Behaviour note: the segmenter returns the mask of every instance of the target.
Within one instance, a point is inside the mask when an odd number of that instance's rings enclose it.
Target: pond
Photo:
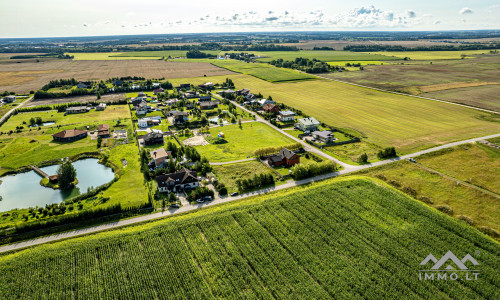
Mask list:
[[[50,122],[43,122],[41,125],[37,124],[31,125],[28,127],[33,127],[44,126],[48,126],[53,125],[56,123],[54,122],[48,121]]]
[[[98,163],[98,159],[91,158],[79,160],[73,163],[77,173],[78,184],[75,188],[69,191],[54,190],[54,189],[41,186],[39,181],[43,178],[33,171],[1,177],[0,194],[3,198],[0,202],[0,212],[7,211],[16,208],[25,208],[38,206],[43,208],[46,204],[59,203],[67,199],[88,191],[86,190],[90,187],[96,187],[112,181],[114,177],[112,169],[103,165]],[[49,175],[55,175],[59,166],[59,164],[40,168]]]

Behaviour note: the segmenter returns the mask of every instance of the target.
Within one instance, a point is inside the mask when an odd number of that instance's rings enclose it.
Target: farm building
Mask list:
[[[162,168],[166,166],[172,153],[171,151],[167,151],[163,148],[159,148],[161,149],[154,150],[150,152],[151,162],[148,164],[149,168],[153,170],[158,168]]]
[[[280,112],[280,109],[278,105],[267,103],[269,104],[264,105],[262,109],[267,113],[276,114]]]
[[[96,108],[97,111],[102,111],[106,109],[106,104],[104,103],[100,103]]]
[[[89,108],[86,106],[77,106],[73,107],[68,107],[65,112],[68,114],[85,113],[89,112]]]
[[[158,188],[160,193],[174,192],[181,191],[187,189],[193,189],[199,186],[199,180],[197,177],[197,172],[184,168],[180,170],[173,173],[165,174],[156,177]]]
[[[92,87],[92,86],[91,82],[78,82],[77,87],[78,88],[84,89],[88,89],[88,88]]]
[[[104,138],[108,138],[110,135],[110,128],[109,124],[102,124],[98,126],[98,130],[97,131],[98,137]]]
[[[320,123],[319,121],[312,117],[307,118],[299,119],[297,124],[296,125],[299,129],[305,132],[309,132],[316,131],[319,129]]]
[[[295,113],[289,110],[287,111],[280,111],[278,115],[278,119],[282,122],[287,122],[294,121],[294,119]]]
[[[296,164],[300,163],[300,157],[296,154],[288,149],[284,148],[278,154],[272,155],[268,157],[268,161],[269,165],[274,166],[282,166],[280,165],[292,166]]]
[[[52,135],[54,141],[67,142],[75,141],[87,137],[87,131],[81,130],[74,129],[70,130],[66,130],[56,133]]]
[[[156,132],[152,132],[142,136],[143,141],[144,145],[145,145],[164,144],[164,140],[163,135],[164,134]]]
[[[334,141],[335,139],[333,133],[330,131],[315,131],[311,133],[311,134],[315,140],[317,140],[323,143],[329,143]]]
[[[200,109],[210,109],[217,108],[218,106],[218,102],[216,101],[209,101],[207,102],[201,102],[200,105]]]

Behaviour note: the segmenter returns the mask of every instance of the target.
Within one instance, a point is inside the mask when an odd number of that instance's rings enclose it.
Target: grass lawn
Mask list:
[[[219,60],[212,62],[213,65],[227,69],[231,71],[253,76],[270,82],[289,81],[301,80],[308,79],[316,79],[313,76],[293,70],[289,69],[282,68],[278,68],[268,64],[264,63],[248,63],[236,60]]]
[[[112,163],[118,166],[120,177],[118,181],[114,183],[106,190],[102,194],[103,197],[110,197],[110,199],[107,203],[111,205],[119,203],[124,207],[136,207],[148,201],[147,192],[143,175],[140,171],[138,148],[134,142],[126,145],[120,145],[110,150],[109,151],[109,158]],[[126,160],[126,166],[123,166],[122,160]]]
[[[447,179],[439,175],[430,172],[414,164],[406,161],[402,161],[391,164],[359,172],[359,174],[374,176],[382,174],[386,177],[388,181],[393,180],[399,183],[403,187],[411,187],[417,191],[417,198],[424,196],[429,198],[434,204],[427,204],[432,207],[436,207],[440,205],[448,205],[454,210],[454,216],[465,215],[473,219],[477,226],[488,226],[500,232],[500,199],[494,197],[483,193],[472,188],[462,185],[457,185],[456,181]]]
[[[324,150],[327,153],[345,162],[352,164],[358,164],[357,159],[365,152],[368,156],[368,161],[371,162],[378,161],[377,154],[382,148],[376,145],[363,141],[360,142],[333,146],[325,147]]]
[[[237,125],[230,125],[219,127],[210,128],[210,134],[215,137],[220,131],[224,132],[227,143],[223,144],[211,144],[203,146],[196,146],[196,148],[201,155],[207,157],[210,162],[224,162],[245,159],[253,156],[253,152],[257,149],[266,147],[292,144],[295,142],[265,124],[258,122],[242,123],[242,129]]]
[[[237,191],[236,180],[241,179],[247,179],[251,178],[256,174],[272,174],[276,178],[275,174],[270,168],[266,166],[262,163],[256,160],[257,161],[251,161],[232,164],[221,165],[217,166],[213,166],[213,172],[219,181],[220,182],[225,184],[229,194]]]
[[[470,183],[491,191],[500,194],[500,150],[481,144],[467,144],[452,148],[444,149],[440,151],[418,157],[418,162],[426,166],[445,174],[467,182],[471,179]]]
[[[416,51],[386,52],[375,52],[380,55],[393,56],[399,58],[403,58],[408,57],[413,60],[454,60],[461,59],[461,55],[466,55],[466,58],[472,58],[475,56],[473,55],[489,54],[491,50],[473,50],[451,51]]]
[[[158,220],[28,248],[0,255],[0,299],[52,298],[63,299],[75,297],[89,299],[103,298],[240,299],[329,299],[341,294],[344,298],[405,299],[411,294],[413,298],[432,299],[458,298],[475,299],[499,299],[498,280],[499,256],[497,243],[474,229],[425,206],[388,187],[379,185],[365,178],[355,177],[353,180],[337,179],[210,207]],[[419,263],[430,253],[440,257],[450,249],[461,258],[469,253],[478,260],[481,272],[477,281],[449,280],[444,283],[436,280],[418,280]]]
[[[394,146],[401,153],[409,153],[436,145],[500,132],[500,118],[494,115],[454,105],[382,92],[327,80],[315,80],[304,82],[287,82],[274,84],[251,77],[232,77],[237,89],[248,88],[253,92],[272,96],[274,100],[299,109],[325,123],[339,128],[356,130],[366,137],[366,141],[383,147]]]

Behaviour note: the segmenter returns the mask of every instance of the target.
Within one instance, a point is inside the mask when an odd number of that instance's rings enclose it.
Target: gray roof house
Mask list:
[[[299,119],[297,124],[296,125],[299,129],[305,132],[307,131],[312,132],[312,131],[316,131],[319,129],[320,123],[319,121],[312,117],[307,118]]]

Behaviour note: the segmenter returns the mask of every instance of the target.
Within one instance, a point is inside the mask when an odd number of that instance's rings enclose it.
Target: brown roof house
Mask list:
[[[276,114],[280,112],[280,109],[278,105],[268,103],[263,106],[263,110],[267,113],[269,113]]]
[[[216,101],[210,101],[206,102],[200,102],[200,109],[210,109],[217,108],[218,106],[218,102]]]
[[[87,137],[87,131],[74,129],[70,129],[72,130],[65,130],[52,135],[54,141],[69,142],[78,140]]]
[[[104,138],[108,138],[110,135],[110,128],[109,124],[102,124],[98,126],[98,134],[97,132],[98,137]]]
[[[165,174],[156,177],[157,185],[160,193],[164,193],[181,191],[187,189],[193,189],[199,187],[199,181],[196,171],[194,171],[184,168],[180,170],[173,173]]]
[[[161,149],[154,150],[150,152],[151,159],[152,159],[148,166],[152,170],[165,167],[168,163],[171,156],[171,151],[167,151],[163,148],[159,148]]]
[[[270,155],[268,159],[268,163],[272,166],[282,166],[280,165],[292,166],[296,164],[300,163],[300,157],[296,154],[288,149],[284,148],[278,154]]]

